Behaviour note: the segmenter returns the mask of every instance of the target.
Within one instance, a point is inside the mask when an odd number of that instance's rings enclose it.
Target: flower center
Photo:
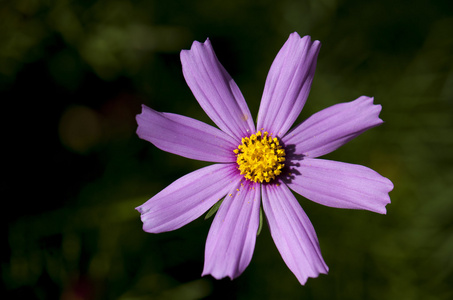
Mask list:
[[[238,168],[240,172],[245,178],[255,182],[269,182],[278,176],[284,166],[283,162],[285,161],[285,151],[280,144],[278,138],[273,138],[266,132],[262,133],[259,130],[257,133],[252,135],[249,137],[242,138],[242,144],[238,146],[239,147],[233,151],[236,155],[237,159]]]

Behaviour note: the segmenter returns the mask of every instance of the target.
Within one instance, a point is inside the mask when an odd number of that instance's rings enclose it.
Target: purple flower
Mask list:
[[[290,190],[318,203],[336,208],[364,209],[383,214],[390,199],[388,194],[393,188],[392,182],[371,169],[362,166],[316,158],[331,152],[365,131],[382,123],[379,117],[381,106],[373,104],[373,98],[362,96],[351,102],[334,105],[315,114],[289,131],[304,106],[313,80],[320,43],[293,33],[276,56],[267,77],[255,127],[250,111],[237,85],[219,62],[208,38],[204,43],[194,42],[190,50],[182,50],[181,57],[184,77],[200,105],[220,130],[197,120],[174,114],[157,112],[145,106],[137,117],[139,137],[150,142],[162,150],[189,158],[216,163],[181,177],[138,208],[145,232],[158,233],[177,229],[196,219],[223,199],[214,219],[207,237],[203,275],[209,274],[218,279],[226,277],[234,278],[240,275],[251,261],[260,222],[260,210],[261,204],[269,226],[272,237],[284,261],[302,285],[309,278],[329,271],[322,257],[316,233],[309,219]]]

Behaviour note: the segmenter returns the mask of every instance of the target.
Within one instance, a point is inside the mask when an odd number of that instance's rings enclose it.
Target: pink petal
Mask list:
[[[274,184],[264,184],[262,187],[262,193],[263,209],[269,224],[271,235],[283,259],[289,268],[295,275],[302,285],[306,283],[308,277],[316,277],[321,273],[326,274],[329,270],[322,257],[318,240],[314,229],[309,219],[299,204],[297,200],[285,184],[278,185]]]
[[[250,262],[253,254],[259,222],[259,218],[260,196],[259,185],[250,183],[248,180],[243,186],[237,185],[230,194],[225,197],[216,215],[209,232],[206,244],[204,269],[202,276],[210,274],[217,279],[219,279],[229,276],[232,280],[243,272]],[[239,192],[235,189],[238,188]]]
[[[302,38],[296,33],[292,33],[277,55],[269,71],[266,81],[258,115],[257,124],[257,129],[263,129],[280,137],[284,136],[299,115],[307,99],[311,86],[315,71],[317,58],[320,47],[320,41],[314,41],[313,43],[308,35]]]
[[[289,187],[296,192],[312,201],[331,207],[353,209],[362,209],[384,214],[386,213],[386,205],[391,202],[388,194],[393,188],[392,182],[388,179],[382,176],[373,170],[363,166],[321,159],[314,159],[306,157],[294,164],[290,172],[292,173],[291,179],[286,180]]]
[[[235,141],[232,137],[216,128],[194,119],[175,114],[158,112],[143,105],[141,114],[136,117],[138,125],[137,133],[139,137],[150,142],[160,149],[175,154],[189,158],[205,161],[218,162],[235,162],[236,158],[233,151],[241,141]]]
[[[295,153],[303,154],[304,156],[317,157],[330,153],[367,130],[383,123],[379,116],[381,109],[381,105],[373,105],[373,98],[363,96],[351,102],[337,104],[327,108],[313,115],[289,132],[282,140],[286,146],[292,145]]]
[[[152,233],[157,233],[174,230],[183,226],[199,217],[230,191],[233,185],[237,184],[237,169],[235,164],[215,164],[203,168],[188,174],[180,178],[171,184],[142,205],[136,208],[141,214],[141,219],[143,223],[143,230]]]
[[[204,43],[194,42],[190,50],[185,50],[181,51],[181,60],[185,79],[198,102],[206,113],[221,130],[240,140],[243,137],[248,136],[255,131],[254,123],[247,105],[242,94],[234,81],[217,59],[209,39]]]

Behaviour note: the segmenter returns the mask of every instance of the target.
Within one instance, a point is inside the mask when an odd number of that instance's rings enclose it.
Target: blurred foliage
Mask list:
[[[0,2],[0,96],[2,101],[3,173],[1,189],[3,195],[2,228],[6,244],[2,258],[2,299],[361,299],[453,299],[453,171],[453,7],[450,0],[381,1],[335,0],[280,1],[160,0],[16,0]],[[282,261],[265,225],[258,239],[253,260],[243,275],[233,281],[200,277],[203,264],[204,244],[211,221],[198,220],[174,232],[153,235],[142,232],[139,215],[134,209],[178,177],[207,164],[165,153],[135,136],[135,117],[144,103],[158,110],[183,114],[212,124],[194,99],[182,76],[178,51],[189,48],[193,40],[203,41],[210,37],[219,59],[239,85],[253,113],[257,112],[266,75],[272,60],[292,31],[318,39],[323,44],[310,97],[299,121],[332,104],[352,100],[363,94],[372,96],[384,107],[381,116],[385,123],[325,157],[331,159],[366,165],[388,177],[396,184],[386,216],[360,211],[339,210],[321,206],[301,198],[300,202],[315,226],[330,272],[301,286]]]

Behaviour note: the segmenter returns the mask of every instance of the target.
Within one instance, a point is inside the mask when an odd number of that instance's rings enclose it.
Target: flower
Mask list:
[[[178,229],[199,217],[223,199],[210,228],[206,243],[204,268],[202,276],[209,274],[218,279],[226,277],[233,279],[241,274],[251,261],[260,222],[261,205],[267,220],[273,240],[286,264],[302,285],[309,278],[329,271],[322,257],[318,240],[312,224],[290,189],[312,201],[331,207],[354,209],[364,209],[383,214],[390,199],[388,194],[393,188],[392,182],[368,167],[316,158],[331,152],[365,131],[382,123],[379,117],[381,106],[373,104],[373,98],[362,96],[351,102],[334,105],[313,115],[291,130],[290,129],[305,104],[313,80],[320,43],[307,36],[302,38],[296,33],[292,33],[275,58],[267,77],[255,127],[248,107],[238,87],[217,59],[209,39],[202,43],[195,41],[190,50],[182,50],[180,55],[185,79],[199,104],[220,130],[197,120],[176,114],[158,112],[143,105],[141,114],[137,116],[138,136],[165,151],[189,158],[216,163],[183,176],[136,209],[141,213],[144,232],[157,233]]]

